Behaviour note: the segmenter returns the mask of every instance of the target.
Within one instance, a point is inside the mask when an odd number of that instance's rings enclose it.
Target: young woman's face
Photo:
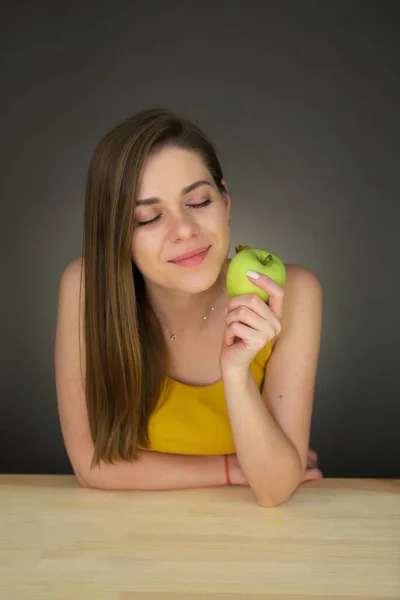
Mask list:
[[[149,157],[144,165],[135,208],[136,224],[132,241],[132,258],[145,278],[157,285],[175,290],[194,293],[206,290],[214,283],[229,252],[230,244],[230,236],[228,222],[230,210],[230,198],[228,194],[221,195],[202,159],[197,153],[177,148],[167,148]],[[209,248],[201,262],[198,258],[190,264],[171,262],[179,255],[204,247]],[[142,202],[151,199],[147,204]]]

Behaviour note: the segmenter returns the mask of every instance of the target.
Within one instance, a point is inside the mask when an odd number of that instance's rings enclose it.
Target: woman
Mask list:
[[[242,295],[229,300],[224,283],[229,262],[231,198],[212,144],[196,125],[162,108],[139,112],[113,129],[100,142],[90,163],[86,191],[83,255],[68,265],[60,281],[55,357],[58,406],[64,442],[77,479],[84,486],[103,489],[170,489],[238,484],[251,486],[260,505],[275,506],[286,500],[302,481],[320,478],[315,452],[307,450],[321,334],[321,287],[315,276],[303,267],[287,263],[287,278],[284,289],[265,276],[250,280],[271,295],[267,304],[255,295]]]

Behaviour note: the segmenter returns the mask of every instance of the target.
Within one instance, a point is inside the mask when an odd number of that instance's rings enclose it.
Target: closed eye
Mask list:
[[[210,204],[211,204],[212,200],[210,199],[206,199],[206,200],[200,203],[196,204],[192,204],[186,205],[190,208],[196,209],[204,207]],[[137,226],[143,226],[155,223],[156,222],[161,218],[162,214],[159,214],[154,218],[148,221],[137,222]]]

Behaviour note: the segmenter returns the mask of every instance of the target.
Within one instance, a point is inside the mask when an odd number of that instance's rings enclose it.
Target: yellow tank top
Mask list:
[[[167,393],[162,393],[155,409],[149,420],[149,433],[150,445],[149,450],[170,453],[205,455],[232,454],[236,452],[226,404],[222,379],[210,385],[204,386],[192,386],[167,377],[169,389]],[[263,383],[266,364],[273,348],[270,341],[257,355],[253,360],[250,366],[256,385],[260,391]]]

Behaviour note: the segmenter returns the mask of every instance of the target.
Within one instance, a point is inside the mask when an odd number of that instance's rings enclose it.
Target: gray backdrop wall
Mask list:
[[[81,253],[85,179],[90,157],[101,136],[121,120],[148,106],[164,105],[197,120],[217,145],[233,199],[232,244],[249,243],[270,248],[288,262],[298,262],[318,275],[324,290],[323,336],[317,381],[311,439],[325,476],[400,477],[399,316],[399,102],[400,98],[399,3],[395,1],[337,1],[214,2],[200,1],[75,3],[44,2],[8,4],[3,13],[1,127],[2,322],[0,380],[0,466],[3,473],[73,473],[62,440],[57,411],[54,375],[54,344],[59,279],[65,266]]]

